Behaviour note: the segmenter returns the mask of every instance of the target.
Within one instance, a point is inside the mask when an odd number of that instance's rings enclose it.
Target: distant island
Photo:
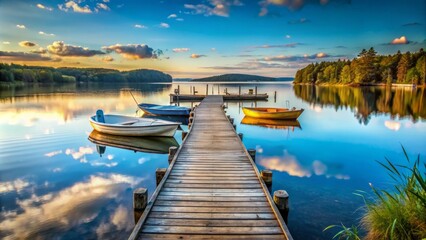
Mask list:
[[[378,55],[373,47],[368,50],[363,49],[358,56],[358,57],[352,60],[343,61],[312,63],[302,69],[298,70],[295,76],[294,84],[340,85],[364,85],[391,84],[395,83],[400,84],[408,84],[425,85],[426,71],[426,54],[423,49],[413,53],[407,52],[403,54],[399,51],[395,54],[386,56]]]
[[[277,78],[267,77],[255,75],[241,74],[224,74],[222,75],[207,77],[203,78],[193,79],[190,81],[203,82],[258,82],[277,81],[283,81]]]
[[[23,85],[31,83],[75,83],[94,82],[98,83],[102,82],[127,83],[164,82],[172,82],[172,78],[171,76],[160,71],[147,69],[142,69],[127,71],[119,71],[114,69],[94,68],[58,68],[34,66],[29,66],[13,64],[4,64],[0,63],[0,85],[4,86],[17,85]]]

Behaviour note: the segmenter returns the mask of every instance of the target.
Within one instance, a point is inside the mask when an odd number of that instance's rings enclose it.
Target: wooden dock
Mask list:
[[[223,100],[222,96],[212,95],[206,97],[196,109],[194,120],[191,129],[173,159],[166,173],[153,194],[144,212],[135,227],[129,239],[292,239],[287,227],[267,189],[255,165],[225,114],[222,108]]]
[[[212,96],[221,96],[223,99],[223,101],[267,101],[268,97],[268,94],[264,93],[260,94],[237,94],[215,95]],[[181,102],[202,101],[205,97],[210,95],[198,94],[170,94],[170,103]]]

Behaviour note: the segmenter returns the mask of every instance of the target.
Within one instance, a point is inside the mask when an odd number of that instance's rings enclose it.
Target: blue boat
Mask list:
[[[148,104],[144,103],[142,104],[138,104],[139,108],[146,113],[151,115],[166,116],[189,116],[191,109],[187,107],[176,106],[168,105],[164,105]]]

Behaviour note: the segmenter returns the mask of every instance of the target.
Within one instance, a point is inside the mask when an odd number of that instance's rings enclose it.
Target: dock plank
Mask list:
[[[223,100],[222,96],[207,96],[196,109],[192,127],[155,192],[151,200],[129,239],[292,239],[286,226],[273,203],[266,187],[260,177],[257,169],[226,116],[222,108]]]

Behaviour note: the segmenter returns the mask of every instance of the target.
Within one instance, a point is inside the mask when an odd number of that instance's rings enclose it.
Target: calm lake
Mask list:
[[[181,144],[181,131],[177,131],[175,139],[142,139],[138,147],[144,148],[140,152],[111,146],[99,147],[88,138],[94,138],[88,119],[99,108],[106,112],[134,116],[138,114],[136,106],[127,89],[132,88],[137,101],[150,103],[169,104],[169,94],[180,84],[181,93],[189,93],[192,85],[201,93],[205,93],[205,84],[183,83],[168,84],[152,84],[125,86],[97,85],[16,88],[0,90],[0,239],[127,239],[134,226],[132,199],[133,188],[147,187],[150,195],[155,191],[155,169],[169,166],[166,153],[168,146]],[[414,159],[419,153],[423,162],[426,158],[426,93],[425,89],[396,88],[388,89],[376,87],[366,88],[297,86],[288,83],[241,84],[210,84],[209,91],[222,92],[226,87],[229,93],[237,93],[240,85],[244,93],[257,86],[259,93],[269,93],[269,102],[229,102],[227,111],[237,122],[237,131],[244,134],[243,141],[247,148],[257,148],[256,163],[259,169],[273,169],[273,180],[272,191],[285,188],[290,196],[289,229],[295,239],[331,239],[333,234],[321,232],[327,225],[343,223],[347,225],[356,224],[362,212],[363,200],[353,194],[357,190],[369,191],[369,182],[378,187],[389,187],[391,182],[385,170],[375,161],[384,161],[385,156],[395,162],[405,162],[401,144]],[[297,123],[255,122],[244,119],[241,106],[262,106],[293,107],[306,109]],[[193,103],[180,103],[182,107]],[[278,94],[274,100],[274,90]]]

